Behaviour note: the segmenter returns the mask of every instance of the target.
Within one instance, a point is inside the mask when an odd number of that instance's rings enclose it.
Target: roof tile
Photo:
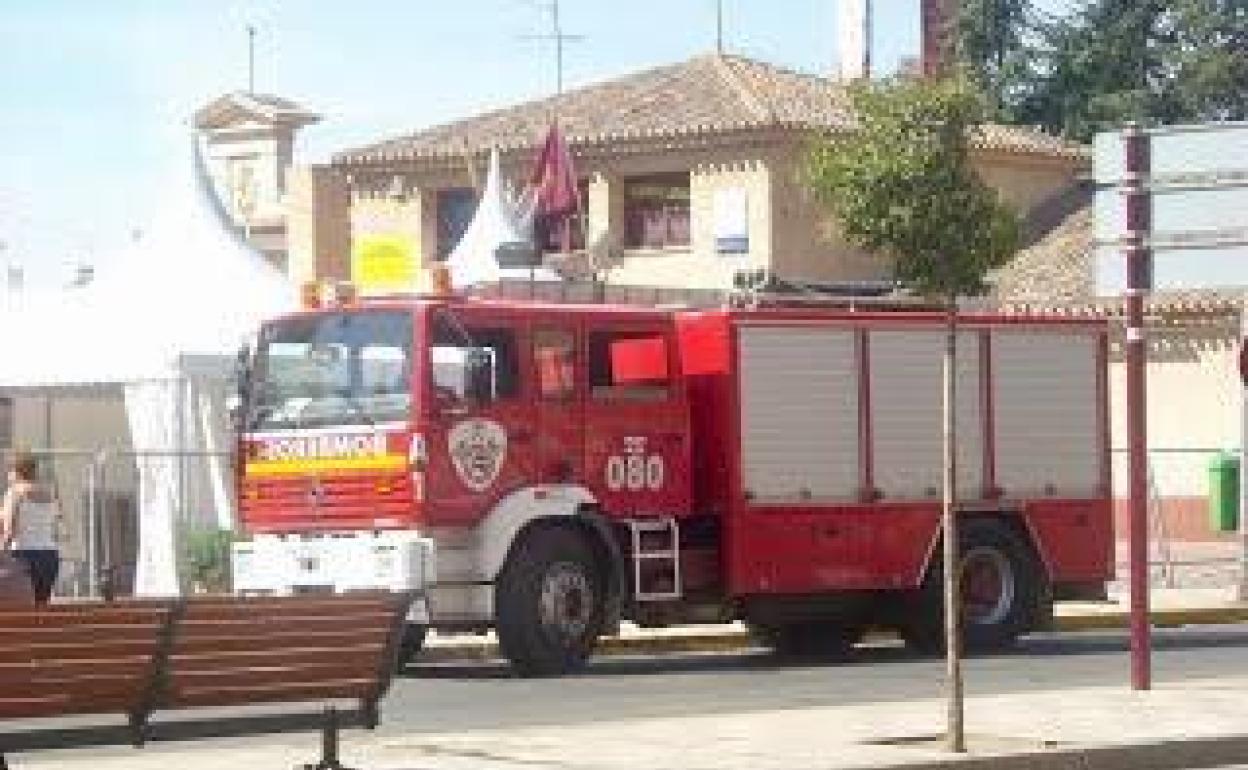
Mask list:
[[[638,138],[705,134],[755,128],[779,128],[815,130],[845,130],[853,125],[849,96],[843,83],[735,55],[710,54],[642,71],[570,91],[562,95],[503,108],[336,154],[334,162],[347,165],[376,163],[385,158],[404,159],[455,156],[482,151],[537,146],[551,120],[557,116],[571,146]],[[1087,149],[1030,129],[1002,126],[985,126],[977,142],[983,147],[1010,152],[1085,158]]]

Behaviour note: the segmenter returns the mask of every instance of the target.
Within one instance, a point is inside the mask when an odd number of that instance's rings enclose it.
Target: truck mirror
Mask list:
[[[250,389],[252,376],[252,351],[249,344],[245,343],[239,348],[236,356],[234,376],[235,393],[227,399],[226,405],[231,422],[236,430],[242,431],[248,395]]]
[[[494,362],[493,357],[488,349],[474,348],[467,351],[465,359],[465,393],[469,400],[480,403],[484,403],[494,400]]]

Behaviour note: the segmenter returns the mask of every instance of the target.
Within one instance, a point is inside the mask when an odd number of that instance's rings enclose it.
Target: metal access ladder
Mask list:
[[[658,519],[631,519],[627,522],[630,530],[635,598],[638,602],[666,601],[680,599],[682,595],[682,586],[680,560],[680,533],[678,520],[672,516]],[[647,590],[643,584],[643,567],[644,563],[659,563],[662,572],[671,576],[671,589],[664,591]],[[660,541],[656,546],[654,540]]]

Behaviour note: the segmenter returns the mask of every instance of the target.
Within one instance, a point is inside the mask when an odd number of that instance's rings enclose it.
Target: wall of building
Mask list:
[[[804,146],[789,135],[776,135],[693,149],[669,148],[630,153],[620,151],[577,158],[579,172],[589,180],[587,243],[614,262],[608,281],[623,285],[727,289],[739,270],[768,267],[781,278],[827,282],[880,280],[892,274],[887,260],[850,245],[826,209],[807,188],[800,176]],[[468,160],[386,178],[369,190],[357,189],[351,200],[350,225],[354,244],[371,235],[396,234],[413,240],[424,264],[434,259],[437,247],[437,190],[484,183],[484,159],[478,158],[471,174]],[[680,172],[690,173],[691,243],[687,246],[656,250],[624,248],[624,185],[629,177]],[[974,162],[984,179],[1023,215],[1071,188],[1079,169],[1073,163],[1001,153],[979,154]],[[715,245],[715,198],[718,190],[741,189],[747,197],[749,248],[746,254],[720,254]],[[503,174],[510,179],[523,179],[533,154],[524,150],[503,156]]]
[[[997,190],[1003,200],[1012,206],[1021,217],[1025,217],[1037,207],[1069,190],[1083,171],[1080,167],[1067,162],[1007,153],[978,154],[973,160],[973,165],[985,183]]]
[[[642,286],[681,286],[687,288],[730,288],[736,271],[767,266],[774,253],[774,236],[771,219],[772,175],[766,153],[759,153],[751,157],[734,157],[730,154],[699,153],[700,157],[674,158],[674,170],[690,169],[690,243],[688,247],[661,250],[621,249],[618,262],[608,278],[611,283]],[[741,253],[721,253],[717,250],[715,226],[715,202],[718,191],[741,190],[746,197],[748,251]],[[643,164],[622,165],[614,176],[616,188],[622,188],[625,175],[651,173]],[[617,204],[610,209],[615,216],[608,226],[616,234],[623,231],[623,193],[618,189]]]
[[[772,198],[775,247],[773,270],[779,276],[786,279],[828,282],[874,280],[887,278],[891,273],[889,262],[848,243],[834,217],[829,214],[826,207],[808,187],[801,176],[802,152],[795,148],[778,159],[775,167]]]
[[[294,166],[289,171],[286,201],[287,217],[288,273],[293,281],[304,282],[322,278],[345,280],[350,277],[351,221],[351,202],[347,179],[334,169],[322,166]]]
[[[1160,512],[1159,529],[1173,540],[1206,540],[1218,538],[1209,525],[1207,501],[1208,487],[1207,465],[1216,451],[1240,448],[1243,439],[1241,411],[1244,391],[1238,372],[1238,336],[1225,330],[1190,327],[1180,330],[1151,333],[1148,369],[1147,420],[1154,517]],[[1125,501],[1127,494],[1127,457],[1125,364],[1118,355],[1110,364],[1110,394],[1115,496]],[[1122,515],[1126,508],[1120,506],[1120,536],[1125,536]]]

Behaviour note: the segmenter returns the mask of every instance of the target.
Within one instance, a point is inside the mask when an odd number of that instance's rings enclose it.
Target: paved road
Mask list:
[[[398,682],[385,705],[382,734],[482,729],[647,717],[742,712],[940,696],[944,662],[913,657],[897,646],[881,645],[860,649],[849,663],[818,665],[780,665],[764,653],[691,655],[597,660],[584,675],[550,680],[514,680],[501,663],[421,666]],[[1069,686],[1126,686],[1128,667],[1125,636],[1117,633],[1093,634],[1048,635],[1028,640],[1014,653],[971,660],[966,668],[969,695],[1060,689]],[[1248,672],[1248,627],[1201,628],[1161,631],[1156,634],[1155,682],[1216,678],[1226,672]]]

